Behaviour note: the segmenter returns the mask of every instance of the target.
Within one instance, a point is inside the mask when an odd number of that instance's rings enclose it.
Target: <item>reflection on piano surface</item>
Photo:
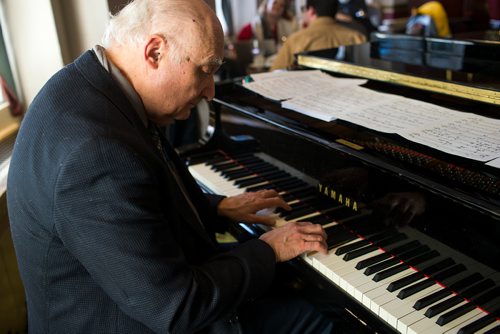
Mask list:
[[[500,170],[474,161],[446,154],[405,140],[398,136],[380,133],[338,120],[327,123],[281,108],[279,104],[251,93],[236,83],[226,83],[217,86],[215,104],[215,131],[210,141],[199,149],[184,154],[191,172],[206,191],[228,195],[271,188],[276,189],[291,206],[291,211],[275,210],[279,225],[292,221],[309,221],[323,225],[328,236],[329,254],[306,254],[290,264],[305,285],[319,289],[325,298],[342,305],[351,319],[357,319],[367,332],[433,333],[496,333],[500,331],[500,246]],[[487,117],[500,118],[500,111],[495,106],[439,94],[431,94],[371,81],[368,87],[388,92],[401,93],[466,112],[475,112]],[[261,233],[265,227],[258,226],[234,225],[234,233],[242,239]]]

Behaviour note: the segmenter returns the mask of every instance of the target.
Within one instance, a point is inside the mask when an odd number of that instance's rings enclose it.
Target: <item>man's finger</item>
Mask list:
[[[284,200],[279,197],[274,197],[270,198],[263,198],[253,204],[255,209],[253,210],[258,211],[265,208],[278,207],[289,210],[291,208]]]

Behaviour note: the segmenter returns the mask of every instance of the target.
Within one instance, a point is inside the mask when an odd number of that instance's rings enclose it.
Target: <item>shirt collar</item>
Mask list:
[[[124,92],[126,96],[129,100],[143,123],[145,127],[148,127],[148,121],[145,109],[141,99],[128,80],[121,72],[107,57],[105,53],[105,48],[99,45],[95,45],[93,50],[97,57],[100,63],[106,71],[110,73],[113,78]]]

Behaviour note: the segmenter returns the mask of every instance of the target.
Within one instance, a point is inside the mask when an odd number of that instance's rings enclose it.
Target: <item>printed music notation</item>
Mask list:
[[[461,112],[432,104],[391,94],[382,93],[360,87],[366,80],[335,78],[319,71],[298,71],[296,72],[273,72],[254,78],[255,81],[244,86],[266,97],[281,101],[282,107],[325,121],[340,119],[381,132],[398,134],[407,139],[451,154],[483,162],[491,161],[490,165],[498,168],[499,162],[493,161],[500,157],[500,121],[468,113]]]

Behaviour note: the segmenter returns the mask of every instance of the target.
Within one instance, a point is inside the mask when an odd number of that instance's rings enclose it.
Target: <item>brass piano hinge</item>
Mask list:
[[[417,77],[410,75],[359,66],[305,55],[298,55],[298,64],[306,67],[320,69],[336,73],[345,74],[363,78],[392,83],[444,94],[461,97],[466,99],[484,102],[496,105],[500,105],[500,92],[492,90],[475,87],[467,86],[455,83],[436,80]]]
[[[346,140],[344,139],[337,139],[336,142],[343,145],[347,146],[351,148],[359,151],[360,150],[364,149],[364,147]]]

